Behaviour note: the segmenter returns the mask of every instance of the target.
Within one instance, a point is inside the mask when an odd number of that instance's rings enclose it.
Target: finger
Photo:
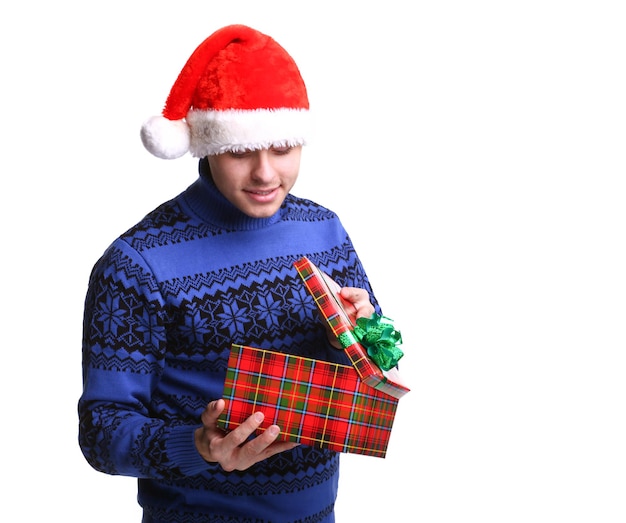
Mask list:
[[[211,428],[215,426],[218,418],[224,409],[225,405],[225,401],[223,399],[219,399],[213,401],[208,404],[206,409],[202,412],[201,418],[202,424],[206,427]]]
[[[245,452],[252,457],[262,453],[276,440],[280,433],[280,429],[277,425],[272,425],[252,440],[247,443],[245,447]]]
[[[276,441],[280,434],[280,429],[277,425],[272,425],[259,435],[244,445],[241,449],[240,459],[241,459],[251,464],[278,453],[293,449],[298,443],[286,441]]]
[[[273,426],[258,436],[252,439],[250,437],[263,421],[264,417],[263,413],[257,411],[238,427],[230,432],[223,438],[219,444],[220,463],[225,470],[245,470],[253,464],[265,458],[264,452],[271,443],[276,439],[278,432],[277,427]]]
[[[280,433],[279,427],[271,426],[260,435],[235,449],[220,462],[222,466],[225,470],[244,470],[256,463],[276,454],[295,448],[299,443],[293,442],[275,441],[275,439]]]
[[[256,412],[246,419],[241,425],[229,432],[227,436],[224,438],[223,445],[226,451],[231,451],[245,442],[256,430],[264,420],[264,414],[261,412]]]
[[[364,301],[369,301],[369,296],[367,292],[363,289],[355,287],[344,287],[340,290],[341,296],[352,303],[360,303]]]
[[[353,287],[343,287],[340,292],[343,298],[352,303],[356,311],[356,317],[370,317],[375,311],[374,306],[371,304],[368,292],[364,289]]]

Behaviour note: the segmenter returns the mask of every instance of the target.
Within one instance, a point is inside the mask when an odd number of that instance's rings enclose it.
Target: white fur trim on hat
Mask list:
[[[190,141],[189,150],[192,156],[200,158],[206,156],[219,154],[229,151],[237,151],[266,149],[272,146],[293,146],[304,145],[309,134],[310,118],[308,109],[282,109],[226,110],[203,110],[193,109],[188,113],[186,118],[190,133]]]

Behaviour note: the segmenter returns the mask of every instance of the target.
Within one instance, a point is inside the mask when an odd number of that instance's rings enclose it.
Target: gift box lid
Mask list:
[[[381,369],[371,358],[368,354],[367,349],[352,336],[356,326],[356,310],[353,305],[342,298],[339,293],[340,289],[339,285],[306,257],[302,257],[293,264],[302,279],[307,289],[312,296],[319,310],[334,334],[340,341],[359,376],[365,384],[399,399],[411,390],[405,383],[396,367],[385,370]]]

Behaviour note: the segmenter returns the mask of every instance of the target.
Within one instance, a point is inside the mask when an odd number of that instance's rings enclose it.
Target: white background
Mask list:
[[[160,112],[170,88],[191,51],[211,32],[228,23],[245,23],[271,35],[295,57],[306,80],[317,123],[316,140],[304,150],[302,173],[294,191],[337,210],[352,236],[386,314],[394,319],[404,337],[402,371],[413,391],[400,402],[387,459],[344,455],[337,514],[339,522],[626,522],[625,325],[626,23],[621,1],[596,0],[313,2],[164,1],[50,2],[4,2],[0,15],[1,93],[2,296],[1,437],[3,488],[1,521],[139,522],[134,479],[108,476],[91,470],[78,449],[76,404],[81,388],[80,356],[82,308],[90,268],[108,244],[152,208],[186,188],[196,177],[196,161],[188,157],[173,161],[156,160],[143,149],[137,133],[143,120]]]

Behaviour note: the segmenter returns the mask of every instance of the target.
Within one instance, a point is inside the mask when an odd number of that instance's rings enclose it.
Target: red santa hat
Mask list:
[[[265,148],[304,145],[308,135],[309,105],[306,87],[296,64],[290,55],[272,38],[244,25],[231,25],[218,30],[201,43],[192,54],[181,71],[171,90],[161,115],[149,118],[141,128],[142,141],[147,150],[159,158],[172,159],[180,157],[189,151],[194,158],[219,154],[229,151],[257,150]]]

